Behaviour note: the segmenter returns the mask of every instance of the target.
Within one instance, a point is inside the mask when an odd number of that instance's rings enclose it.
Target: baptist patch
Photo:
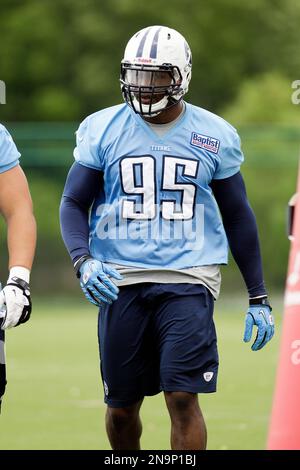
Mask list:
[[[214,153],[217,154],[219,150],[220,144],[220,140],[219,140],[215,138],[198,133],[194,132],[192,132],[191,136],[191,140],[190,144],[194,146],[199,147]]]

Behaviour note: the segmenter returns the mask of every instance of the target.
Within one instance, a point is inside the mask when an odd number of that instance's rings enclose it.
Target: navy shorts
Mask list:
[[[218,368],[218,358],[216,334],[213,318],[214,298],[205,286],[197,284],[178,284],[142,283],[120,287],[119,297],[112,305],[103,307],[99,311],[98,331],[101,371],[104,389],[105,401],[110,407],[125,407],[131,405],[149,395],[154,395],[162,391],[182,391],[194,393],[204,393],[215,392]]]

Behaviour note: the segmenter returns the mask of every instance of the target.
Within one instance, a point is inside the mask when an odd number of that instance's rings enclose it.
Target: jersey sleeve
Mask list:
[[[18,150],[11,136],[4,126],[0,126],[0,174],[10,169],[19,164],[19,159],[21,155]]]
[[[241,143],[240,138],[236,131],[235,131],[232,138],[227,145],[223,151],[220,156],[220,160],[216,169],[213,179],[223,179],[228,178],[240,171],[240,167],[244,160],[244,156],[241,147]]]
[[[100,146],[99,142],[97,138],[97,133],[93,131],[92,125],[88,117],[80,125],[76,133],[76,146],[74,150],[74,155],[75,161],[85,166],[93,169],[102,170],[102,165],[100,153]]]

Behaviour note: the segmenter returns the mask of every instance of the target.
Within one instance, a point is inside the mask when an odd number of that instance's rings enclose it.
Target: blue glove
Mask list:
[[[265,303],[262,303],[249,306],[246,316],[244,338],[244,342],[249,342],[251,339],[254,325],[257,326],[257,335],[255,340],[251,348],[254,351],[260,350],[270,341],[274,334],[274,323],[273,318],[271,314],[272,309],[268,302],[264,299]]]
[[[80,285],[87,299],[92,303],[99,306],[103,303],[110,304],[117,299],[119,291],[118,287],[115,284],[110,278],[111,277],[121,281],[123,278],[118,272],[107,264],[93,258],[90,258],[83,262],[79,269]]]

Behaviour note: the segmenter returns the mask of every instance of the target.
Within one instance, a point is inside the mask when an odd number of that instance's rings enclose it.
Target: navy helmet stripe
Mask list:
[[[147,36],[151,28],[148,28],[142,38],[137,51],[136,57],[142,57],[144,47]]]
[[[154,36],[151,48],[150,54],[150,58],[156,58],[157,56],[157,54],[158,38],[161,28],[162,30],[161,26],[156,32]]]

